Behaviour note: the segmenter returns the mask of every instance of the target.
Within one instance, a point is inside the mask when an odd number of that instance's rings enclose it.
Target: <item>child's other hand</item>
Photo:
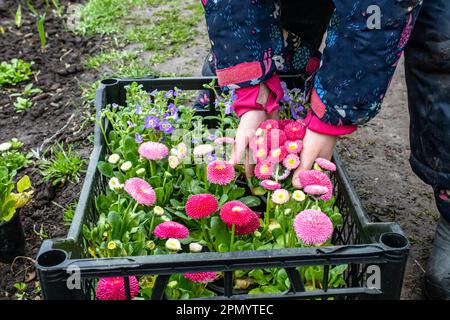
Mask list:
[[[317,133],[308,129],[307,128],[306,134],[303,141],[303,148],[300,157],[300,164],[299,168],[295,172],[292,181],[293,186],[296,188],[301,188],[299,178],[299,174],[304,171],[309,170],[313,167],[316,158],[321,157],[330,160],[332,156],[335,145],[338,137],[329,135]]]

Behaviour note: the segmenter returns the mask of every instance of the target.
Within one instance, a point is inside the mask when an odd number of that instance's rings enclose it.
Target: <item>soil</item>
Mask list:
[[[4,142],[14,137],[24,142],[23,150],[35,150],[41,146],[44,140],[51,137],[67,124],[65,129],[44,146],[43,150],[55,143],[74,143],[75,148],[85,159],[89,157],[91,146],[88,138],[92,131],[92,123],[84,121],[83,113],[92,111],[80,101],[81,93],[79,81],[90,76],[82,69],[81,58],[97,51],[102,42],[100,37],[82,38],[65,31],[62,21],[50,12],[46,21],[47,43],[45,50],[41,50],[34,18],[23,8],[23,24],[19,30],[15,27],[13,18],[18,3],[14,0],[0,0],[0,21],[6,33],[0,35],[0,60],[7,61],[13,58],[20,58],[26,61],[34,61],[33,69],[34,77],[20,85],[13,87],[0,88],[0,141]],[[55,187],[42,183],[35,164],[19,173],[30,175],[35,192],[35,196],[31,203],[20,210],[20,214],[26,239],[25,257],[17,259],[13,265],[0,263],[0,299],[13,298],[15,291],[13,284],[19,282],[27,282],[28,293],[36,297],[35,283],[37,279],[32,267],[34,259],[42,241],[38,234],[41,229],[46,233],[42,237],[52,238],[65,236],[68,229],[63,223],[63,210],[53,203],[56,203],[64,207],[77,199],[81,188],[82,180],[76,184],[67,183]],[[13,106],[14,98],[8,96],[12,93],[21,91],[25,85],[31,82],[35,88],[41,88],[42,93],[33,97],[34,107],[20,114],[15,112]],[[42,1],[33,1],[37,8],[42,8]]]
[[[411,242],[411,250],[402,295],[403,299],[423,299],[422,282],[438,216],[431,190],[412,173],[408,161],[409,153],[407,100],[403,64],[400,64],[380,114],[368,124],[362,127],[354,134],[340,141],[338,147],[362,202],[373,220],[399,222]],[[48,36],[46,50],[42,53],[33,18],[27,13],[23,15],[24,24],[19,31],[13,21],[16,4],[15,0],[0,0],[0,21],[7,32],[0,34],[0,60],[4,61],[16,57],[35,62],[33,69],[36,73],[32,83],[44,91],[34,98],[35,106],[23,114],[15,114],[9,93],[19,91],[23,85],[0,92],[0,142],[16,137],[25,143],[25,150],[38,148],[44,139],[52,137],[74,115],[66,129],[51,142],[75,142],[77,150],[87,159],[91,148],[88,137],[92,132],[92,123],[86,125],[83,114],[94,110],[81,102],[80,81],[91,81],[95,76],[93,71],[84,71],[80,62],[84,56],[93,54],[101,48],[106,40],[99,37],[80,38],[65,30],[62,21],[50,13],[46,23]],[[51,238],[64,236],[68,230],[63,221],[63,211],[52,202],[65,206],[78,198],[82,183],[60,185],[55,188],[39,183],[40,179],[36,167],[32,166],[21,173],[30,175],[36,191],[35,199],[20,212],[26,236],[26,258],[19,258],[14,265],[0,263],[0,299],[14,299],[14,283],[28,280],[28,292],[33,297],[40,297],[34,289],[34,283],[37,279],[33,271],[32,262],[42,241],[33,229],[39,230],[42,224],[47,235]],[[191,56],[174,58],[160,67],[162,72],[174,72],[200,74],[202,62],[209,42],[204,31],[195,44],[190,47]]]

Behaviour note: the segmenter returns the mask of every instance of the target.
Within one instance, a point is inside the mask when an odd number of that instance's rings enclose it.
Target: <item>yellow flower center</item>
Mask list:
[[[279,149],[272,150],[272,155],[275,157],[277,157],[281,155],[281,149],[277,148]]]
[[[289,159],[288,162],[290,165],[295,165],[295,160],[293,159]]]
[[[217,165],[215,168],[218,170],[223,170],[224,168],[224,166],[222,165]]]
[[[260,171],[261,169],[261,173],[265,174],[269,172],[269,167],[266,165],[262,165]]]
[[[243,209],[239,206],[235,206],[232,208],[232,212],[241,212]]]
[[[257,157],[263,157],[267,154],[266,153],[265,149],[259,149],[257,152]]]
[[[290,150],[293,151],[298,147],[294,144],[290,144],[289,147]]]

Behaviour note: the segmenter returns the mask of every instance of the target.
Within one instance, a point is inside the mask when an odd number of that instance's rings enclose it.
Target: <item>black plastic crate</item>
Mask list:
[[[97,169],[97,162],[105,158],[106,148],[98,123],[95,128],[95,136],[94,147],[74,218],[66,238],[47,240],[43,242],[37,257],[37,269],[44,299],[94,299],[95,281],[102,277],[125,277],[125,294],[129,297],[129,276],[158,275],[153,291],[152,299],[164,299],[164,292],[171,274],[207,271],[224,272],[223,287],[223,294],[214,298],[227,299],[293,299],[328,298],[332,297],[342,299],[399,299],[409,250],[409,243],[397,223],[375,223],[370,221],[355,191],[339,156],[335,152],[334,159],[338,169],[333,176],[335,201],[343,216],[343,225],[335,230],[333,237],[334,246],[316,248],[312,247],[304,248],[231,252],[141,256],[94,259],[87,257],[82,232],[83,224],[96,221],[97,217],[94,207],[94,197],[108,185]],[[125,87],[133,82],[143,85],[144,90],[169,90],[175,87],[185,90],[199,90],[214,78],[145,78],[141,79],[111,79],[103,80],[96,94],[95,102],[98,120],[101,109],[112,103],[125,104]],[[282,294],[249,295],[233,290],[233,271],[260,268],[284,268],[289,276],[291,287],[289,291]],[[325,267],[322,282],[322,289],[306,292],[297,266],[317,265]],[[344,275],[346,286],[342,288],[328,288],[329,273],[330,267],[346,263],[348,267]],[[281,79],[291,87],[303,87],[304,82],[300,77],[286,76]],[[70,289],[70,284],[74,275],[81,277],[81,287]],[[367,285],[373,274],[379,271],[379,286]],[[213,97],[209,104],[215,103]]]

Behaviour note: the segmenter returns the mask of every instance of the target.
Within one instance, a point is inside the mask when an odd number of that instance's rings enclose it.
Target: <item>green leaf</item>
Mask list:
[[[219,207],[220,207],[228,200],[228,196],[227,194],[223,194],[220,199],[219,202]]]
[[[164,191],[162,187],[160,187],[155,189],[154,188],[157,198],[157,202],[160,204],[162,204],[164,197]]]
[[[234,200],[239,198],[243,196],[245,193],[245,189],[243,188],[235,188],[229,192],[228,196],[230,200]]]
[[[261,200],[257,197],[253,196],[249,196],[241,198],[238,200],[245,204],[249,207],[255,207],[260,205],[261,204]]]
[[[99,161],[97,167],[101,174],[107,177],[113,177],[114,175],[113,169],[112,165],[107,162],[103,161]]]
[[[330,218],[334,226],[341,226],[343,223],[343,218],[341,214],[339,213],[334,213]]]
[[[21,4],[19,4],[15,15],[15,23],[18,28],[20,28],[22,24],[22,13]]]
[[[122,220],[120,216],[117,212],[113,211],[108,214],[108,219],[107,217],[108,222],[111,226],[112,232],[112,239],[116,240],[120,239],[120,235],[121,227]]]
[[[20,194],[21,193],[27,190],[31,187],[31,183],[30,178],[26,175],[25,174],[17,183],[17,190]]]
[[[230,241],[230,232],[229,232],[227,227],[223,221],[217,216],[213,216],[211,219],[211,232],[214,236],[215,240],[215,243],[223,244],[228,245]]]

